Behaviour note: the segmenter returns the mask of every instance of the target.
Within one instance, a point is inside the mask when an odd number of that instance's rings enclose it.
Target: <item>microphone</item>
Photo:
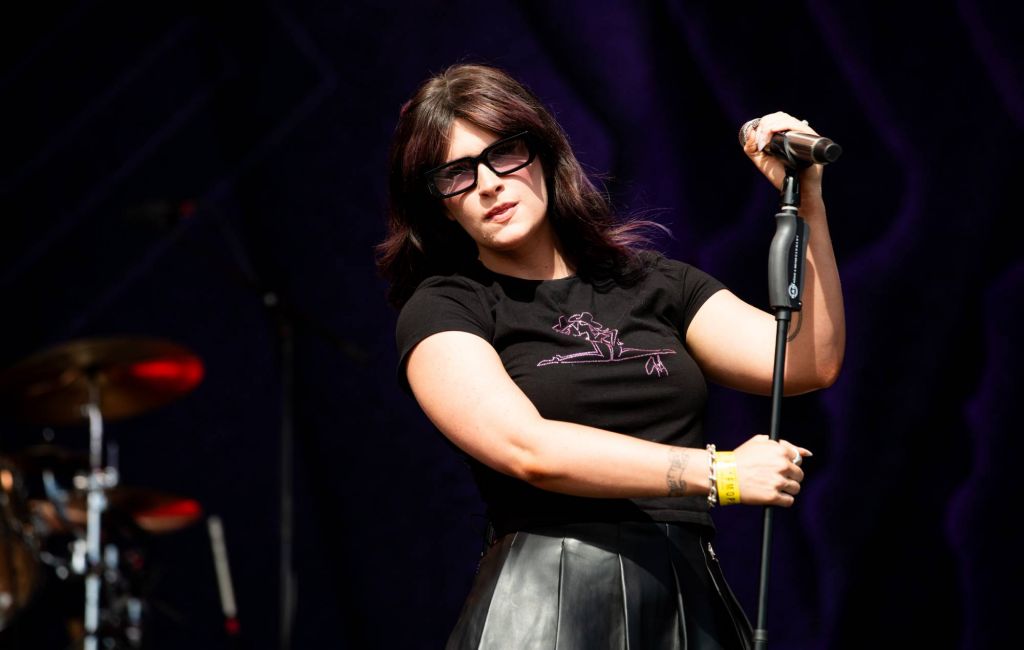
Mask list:
[[[792,166],[807,166],[811,164],[824,164],[835,162],[842,153],[842,147],[829,139],[822,136],[794,131],[786,131],[773,134],[772,138],[763,151],[769,154],[782,159]],[[759,125],[759,117],[745,123],[739,130],[739,139],[741,146],[745,145],[750,132]]]

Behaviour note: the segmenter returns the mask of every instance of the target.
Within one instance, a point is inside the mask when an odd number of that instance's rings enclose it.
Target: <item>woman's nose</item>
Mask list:
[[[496,193],[503,189],[503,179],[495,173],[482,162],[477,166],[477,184],[478,190],[482,193]]]

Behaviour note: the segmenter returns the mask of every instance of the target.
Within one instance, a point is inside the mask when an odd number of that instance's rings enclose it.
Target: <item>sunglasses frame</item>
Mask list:
[[[530,131],[525,131],[500,139],[489,145],[476,156],[469,156],[450,161],[426,171],[422,175],[432,196],[442,199],[450,198],[469,191],[475,187],[478,181],[478,167],[482,163],[493,173],[498,176],[504,176],[520,170],[531,164],[537,157],[536,143]],[[442,193],[437,187],[433,179],[433,175],[447,167],[462,163],[468,163],[472,165],[474,181],[467,187],[451,193]],[[502,172],[495,170],[487,159],[492,150],[517,139],[523,139],[529,155],[524,163],[513,168]]]

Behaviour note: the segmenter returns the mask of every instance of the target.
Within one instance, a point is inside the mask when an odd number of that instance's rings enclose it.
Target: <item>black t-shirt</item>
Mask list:
[[[408,354],[424,338],[442,331],[465,331],[479,336],[494,346],[510,376],[546,419],[569,421],[661,443],[703,448],[702,420],[708,393],[703,375],[684,345],[686,329],[699,308],[712,294],[726,287],[709,275],[689,265],[659,256],[651,259],[646,275],[633,285],[596,286],[577,277],[543,281],[525,280],[491,272],[480,264],[466,273],[424,279],[400,313],[397,328],[400,383],[408,390],[404,367]],[[655,520],[712,525],[704,497],[628,499],[587,498],[545,491],[491,469],[469,457],[469,463],[493,523],[499,534],[536,525],[585,521]]]

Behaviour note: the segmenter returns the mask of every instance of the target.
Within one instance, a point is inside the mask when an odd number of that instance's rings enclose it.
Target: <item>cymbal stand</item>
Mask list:
[[[105,489],[117,486],[117,469],[103,467],[103,423],[100,405],[100,388],[94,372],[89,381],[89,401],[83,408],[89,421],[90,439],[90,471],[87,490],[87,524],[85,546],[85,562],[80,565],[85,574],[84,650],[98,650],[100,614],[100,591],[102,579],[101,518],[107,504]],[[82,547],[76,544],[76,551]]]

